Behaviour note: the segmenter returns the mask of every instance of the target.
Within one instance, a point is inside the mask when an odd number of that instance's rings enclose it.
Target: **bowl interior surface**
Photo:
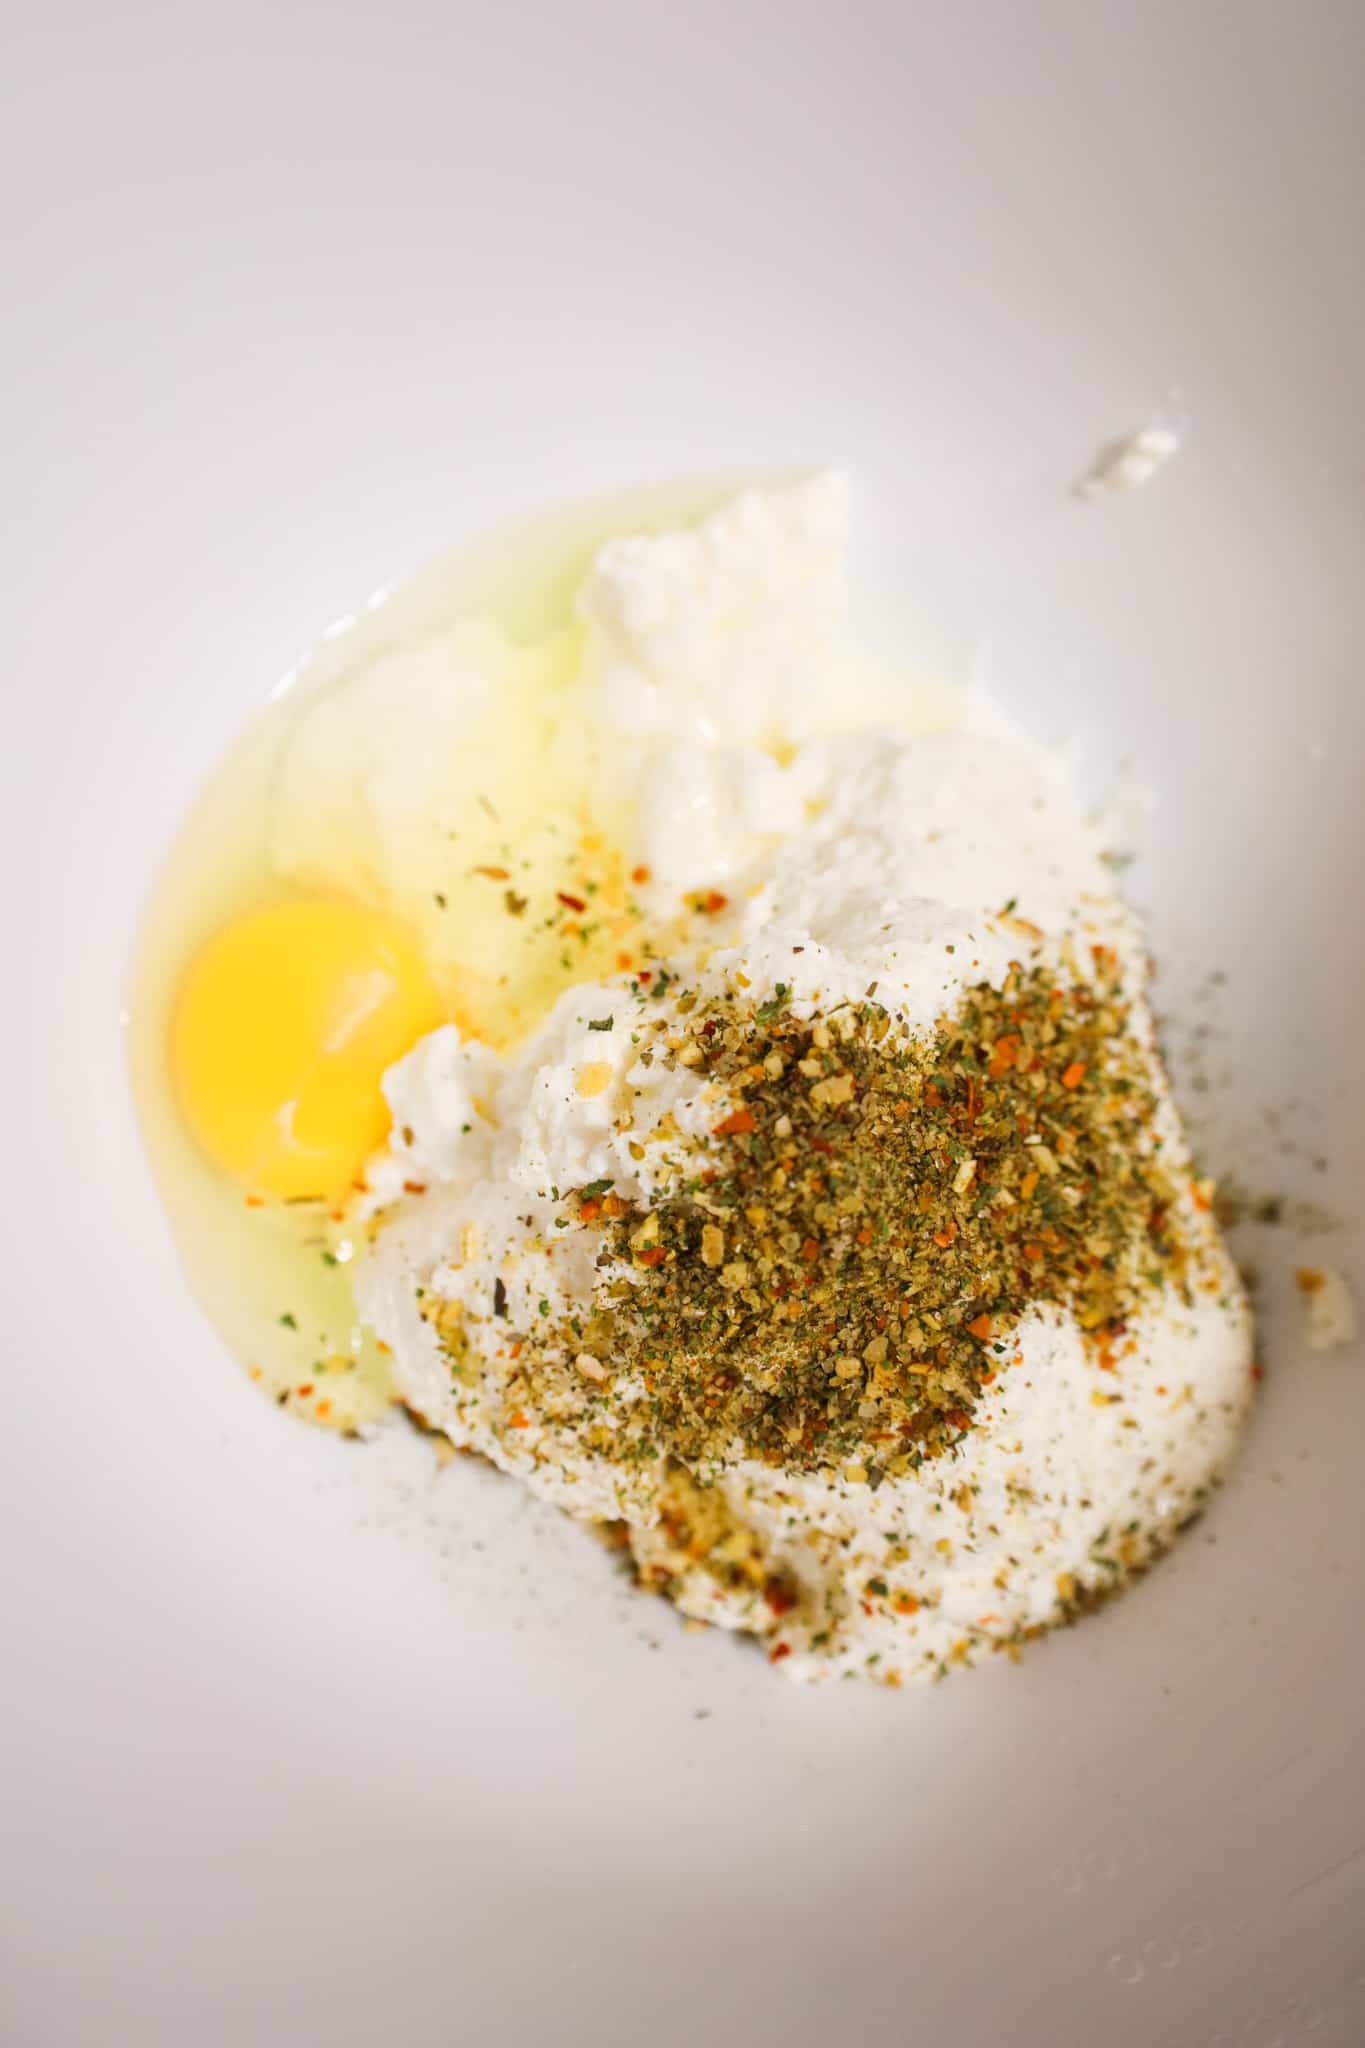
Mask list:
[[[0,1030],[14,1092],[5,1220],[10,1391],[0,1462],[7,1541],[5,2010],[16,2042],[447,2041],[684,2042],[697,2032],[815,2044],[850,2026],[945,2044],[1357,2042],[1365,2033],[1365,1802],[1358,1765],[1365,1357],[1307,1351],[1293,1268],[1330,1259],[1364,1287],[1365,1093],[1360,1086],[1365,427],[1359,401],[1362,14],[1350,5],[831,7],[699,1],[681,14],[538,4],[288,13],[247,0],[191,22],[151,7],[116,21],[85,4],[22,25],[0,131],[19,283],[0,358],[13,395],[2,835],[13,982]],[[912,670],[981,677],[1042,738],[1074,744],[1084,787],[1151,791],[1129,893],[1148,914],[1175,1072],[1207,1170],[1323,1214],[1330,1232],[1250,1225],[1237,1246],[1259,1275],[1265,1393],[1231,1484],[1173,1557],[1112,1611],[1004,1666],[914,1694],[785,1686],[753,1655],[632,1594],[589,1538],[487,1471],[445,1470],[404,1435],[361,1450],[283,1423],[222,1353],[187,1292],[137,1144],[118,1016],[140,904],[194,787],[282,674],[387,581],[543,505],[677,477],[761,476],[833,460],[855,474],[859,621]],[[1162,414],[1181,423],[1180,454],[1139,491],[1081,503],[1070,490],[1099,447]]]

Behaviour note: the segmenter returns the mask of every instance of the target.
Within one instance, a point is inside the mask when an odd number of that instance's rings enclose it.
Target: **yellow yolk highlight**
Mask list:
[[[199,1144],[210,1158],[257,1198],[338,1200],[388,1131],[389,1113],[380,1086],[384,1070],[443,1018],[421,951],[407,925],[388,914],[341,901],[300,899],[244,913],[220,929],[195,956],[179,989],[171,1024],[171,1066],[181,1107]]]

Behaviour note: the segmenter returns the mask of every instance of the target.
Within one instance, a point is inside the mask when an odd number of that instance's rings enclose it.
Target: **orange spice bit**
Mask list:
[[[865,1247],[872,1242],[874,1233],[870,1224],[864,1224],[856,1234],[856,1240],[858,1244]]]
[[[506,882],[511,879],[510,871],[499,865],[485,865],[476,865],[471,872],[496,881]]]
[[[616,967],[619,972],[627,972],[633,965],[633,957],[628,952],[619,952],[616,956]]]
[[[989,1340],[993,1333],[993,1322],[991,1316],[984,1312],[974,1318],[967,1326],[970,1333],[984,1343]]]
[[[640,864],[631,870],[630,880],[634,885],[641,886],[648,884],[651,879],[651,871],[648,865]]]
[[[756,1121],[752,1112],[745,1106],[733,1112],[713,1127],[713,1136],[726,1137],[752,1132],[756,1127]]]
[[[1254,1381],[1259,1382],[1263,1381],[1265,1374],[1265,1369],[1260,1363],[1253,1363],[1250,1368],[1251,1377]]]
[[[421,1195],[427,1192],[427,1184],[421,1181],[413,1180],[404,1180],[403,1187],[405,1192],[412,1195]]]
[[[1021,1050],[1021,1038],[1016,1034],[1005,1034],[996,1040],[987,1072],[991,1078],[998,1078],[1016,1064]]]
[[[666,1249],[661,1246],[652,1246],[642,1250],[637,1254],[638,1262],[642,1265],[648,1267],[656,1267],[662,1264],[666,1257]]]
[[[769,1661],[775,1664],[791,1654],[791,1647],[789,1643],[779,1642],[770,1653]]]
[[[314,1412],[319,1419],[324,1419],[331,1413],[332,1402],[326,1398],[317,1402]]]
[[[819,1242],[813,1238],[806,1238],[800,1248],[800,1255],[806,1262],[813,1262],[819,1259],[821,1250]]]
[[[508,1419],[507,1426],[514,1429],[521,1429],[529,1427],[529,1419],[522,1410],[516,1409]]]
[[[314,1387],[313,1383],[309,1382],[300,1385],[296,1390],[299,1397],[305,1399],[309,1398],[314,1393]]]
[[[582,1201],[579,1206],[578,1213],[580,1222],[590,1223],[596,1220],[601,1213],[602,1205],[600,1201],[590,1198]]]
[[[1026,1242],[1022,1248],[1025,1258],[1034,1263],[1039,1263],[1043,1261],[1045,1256],[1044,1248],[1037,1243]]]
[[[1074,1061],[1063,1072],[1061,1078],[1062,1085],[1069,1090],[1073,1090],[1079,1087],[1084,1078],[1088,1068],[1084,1062]]]
[[[265,1206],[264,1198],[249,1194],[245,1198],[245,1205],[250,1208],[260,1208]]]
[[[958,1234],[959,1227],[955,1219],[950,1218],[941,1231],[934,1233],[933,1242],[941,1249],[946,1249],[954,1242]]]
[[[1325,1283],[1325,1276],[1320,1270],[1306,1267],[1295,1269],[1295,1283],[1301,1293],[1312,1294],[1321,1290]]]
[[[562,890],[556,890],[556,897],[559,902],[575,913],[583,913],[587,907],[586,899]]]
[[[1020,1191],[1021,1199],[1026,1200],[1030,1199],[1034,1193],[1039,1183],[1040,1177],[1038,1170],[1032,1169],[1025,1174],[1021,1183]]]
[[[899,1593],[893,1602],[895,1613],[906,1616],[913,1615],[919,1611],[920,1603],[917,1597],[908,1593]]]
[[[626,1214],[628,1205],[624,1198],[612,1192],[602,1199],[601,1207],[603,1218],[613,1221],[618,1220]]]
[[[255,1381],[259,1381],[263,1377],[262,1368],[258,1365],[252,1364],[248,1369],[250,1377]]]

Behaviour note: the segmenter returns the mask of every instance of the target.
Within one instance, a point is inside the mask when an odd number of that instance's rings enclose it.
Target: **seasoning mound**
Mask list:
[[[1068,1311],[1102,1358],[1122,1337],[1143,1289],[1183,1286],[1188,1254],[1171,1214],[1176,1187],[1163,1165],[1149,1050],[1136,1033],[1110,957],[1101,948],[1089,982],[1016,967],[1000,990],[979,986],[930,1041],[909,1038],[875,1001],[800,1020],[776,998],[761,1006],[685,994],[651,1026],[642,1058],[679,1063],[724,1095],[724,1112],[651,1207],[615,1202],[604,1226],[591,1314],[550,1330],[521,1331],[523,1379],[533,1406],[543,1396],[536,1361],[595,1359],[594,1400],[607,1414],[583,1431],[615,1455],[668,1455],[702,1472],[752,1457],[795,1470],[854,1468],[874,1486],[953,1446],[969,1428],[982,1387],[996,1377],[1022,1314],[1042,1303]],[[598,1190],[575,1198],[579,1224],[602,1216]]]

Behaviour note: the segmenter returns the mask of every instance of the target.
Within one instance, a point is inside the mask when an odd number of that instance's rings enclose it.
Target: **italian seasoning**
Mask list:
[[[584,1445],[616,1459],[674,1459],[703,1478],[746,1458],[793,1470],[833,1469],[871,1484],[903,1475],[963,1439],[981,1394],[1013,1354],[1019,1322],[1039,1307],[1069,1313],[1104,1362],[1145,1292],[1187,1285],[1188,1254],[1175,1221],[1177,1191],[1162,1163],[1151,1050],[1124,995],[1114,955],[1097,947],[1089,980],[1015,967],[1001,989],[977,985],[930,1039],[913,1038],[875,997],[803,1020],[789,1010],[784,989],[764,1003],[674,991],[667,1014],[642,1020],[642,1059],[681,1063],[714,1087],[716,1122],[648,1207],[630,1204],[603,1183],[576,1192],[569,1213],[603,1232],[591,1312],[569,1323],[520,1332],[516,1399],[553,1402],[570,1360],[587,1407],[579,1428]],[[441,1322],[458,1373],[462,1343],[458,1321]]]

